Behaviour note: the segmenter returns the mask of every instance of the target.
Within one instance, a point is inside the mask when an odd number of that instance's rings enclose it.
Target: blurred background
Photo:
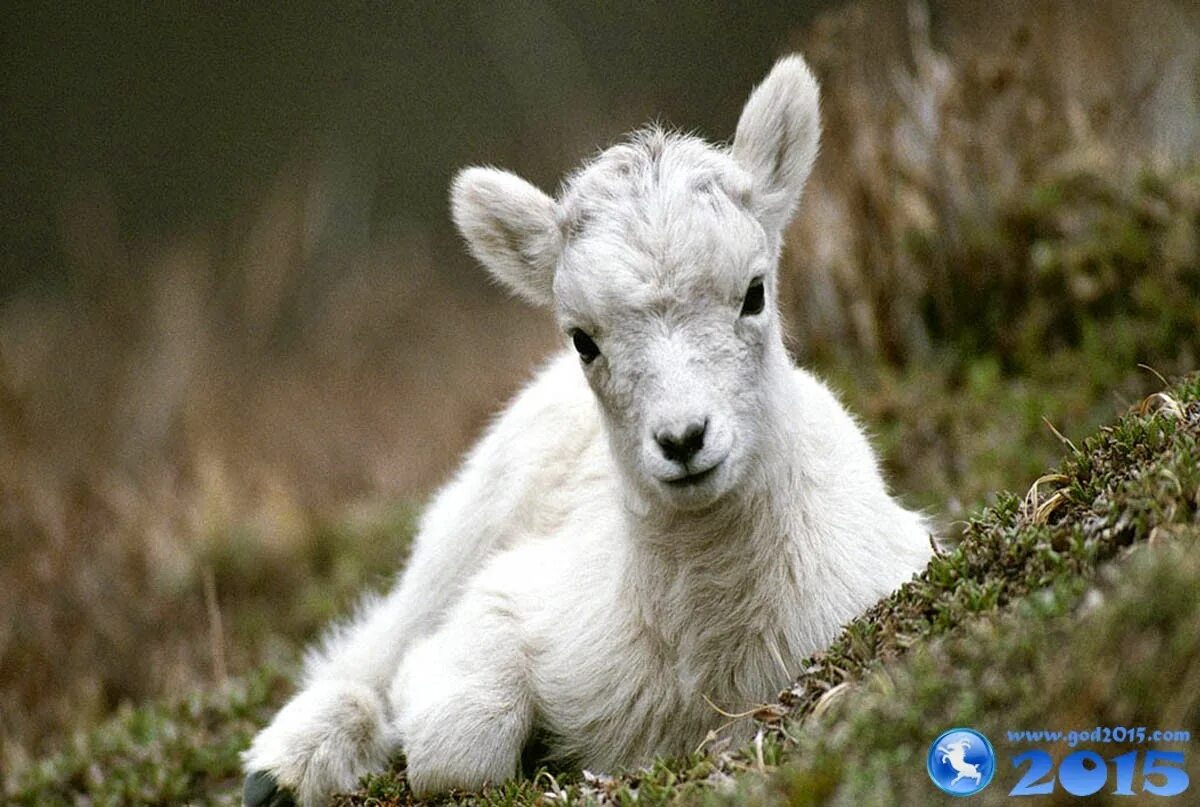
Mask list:
[[[0,62],[0,648],[0,771],[14,771],[126,702],[216,683],[265,663],[293,664],[303,643],[366,588],[382,588],[403,560],[414,514],[495,412],[560,342],[549,315],[507,298],[472,264],[448,223],[447,186],[455,169],[474,162],[504,165],[551,191],[564,173],[628,129],[654,119],[722,141],[732,134],[743,100],[779,54],[801,49],[823,82],[824,147],[786,251],[784,304],[797,359],[831,381],[874,432],[897,492],[947,526],[1006,489],[1022,489],[1063,454],[1061,439],[1086,434],[1162,382],[1197,365],[1200,326],[1200,3],[1183,1],[799,2],[783,3],[660,3],[162,4],[120,8],[40,4],[6,10]]]

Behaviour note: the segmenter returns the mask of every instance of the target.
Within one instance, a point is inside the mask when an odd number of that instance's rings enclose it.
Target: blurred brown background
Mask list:
[[[809,2],[794,3],[419,3],[390,6],[185,4],[115,8],[28,6],[7,11],[1,52],[0,201],[0,754],[0,766],[17,765],[123,702],[212,682],[262,663],[293,661],[299,642],[398,567],[416,507],[558,339],[549,315],[505,298],[470,261],[447,223],[446,188],[455,169],[474,162],[503,165],[552,190],[563,173],[620,133],[654,118],[722,141],[731,134],[746,94],[780,53],[802,49],[824,84],[824,152],[787,246],[785,303],[797,356],[836,381],[876,431],[902,495],[953,517],[999,486],[1021,486],[1058,449],[1039,421],[1044,413],[1098,423],[1147,382],[1138,361],[1167,373],[1195,367],[1199,311],[1200,5],[1193,2]]]

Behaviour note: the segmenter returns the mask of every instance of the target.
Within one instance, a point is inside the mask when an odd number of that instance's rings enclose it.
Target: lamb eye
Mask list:
[[[761,278],[756,278],[751,283],[744,298],[740,314],[740,316],[751,316],[759,314],[763,311],[765,303],[765,292],[763,282]]]
[[[600,350],[592,338],[582,330],[578,329],[574,329],[571,333],[572,341],[582,360],[586,364],[590,364],[596,357],[600,355]]]

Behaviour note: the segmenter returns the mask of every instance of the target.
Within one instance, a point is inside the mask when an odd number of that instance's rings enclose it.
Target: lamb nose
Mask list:
[[[703,447],[705,433],[707,426],[707,419],[703,422],[694,422],[688,425],[681,434],[674,433],[670,430],[665,429],[657,434],[655,439],[661,448],[665,457],[669,460],[685,464]]]

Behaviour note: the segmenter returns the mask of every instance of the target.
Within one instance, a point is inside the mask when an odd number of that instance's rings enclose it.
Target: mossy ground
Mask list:
[[[924,775],[924,755],[932,738],[951,725],[971,725],[993,736],[1003,763],[1010,751],[1002,739],[1006,730],[1124,725],[1187,730],[1200,737],[1200,553],[1200,375],[1152,396],[1072,449],[1056,473],[1042,476],[1024,496],[1000,494],[994,505],[976,514],[922,575],[850,625],[828,651],[813,657],[793,688],[752,716],[761,729],[756,742],[742,749],[721,748],[718,739],[706,753],[611,777],[551,770],[477,794],[453,794],[449,801],[494,804],[594,801],[625,804],[684,800],[859,804],[936,803],[940,797]],[[9,785],[9,795],[17,804],[237,803],[237,754],[287,691],[287,675],[266,670],[219,691],[125,711]],[[400,768],[366,779],[360,791],[338,798],[341,805],[397,805],[412,801]],[[984,796],[988,802],[1003,800],[1019,772],[1004,767]]]

